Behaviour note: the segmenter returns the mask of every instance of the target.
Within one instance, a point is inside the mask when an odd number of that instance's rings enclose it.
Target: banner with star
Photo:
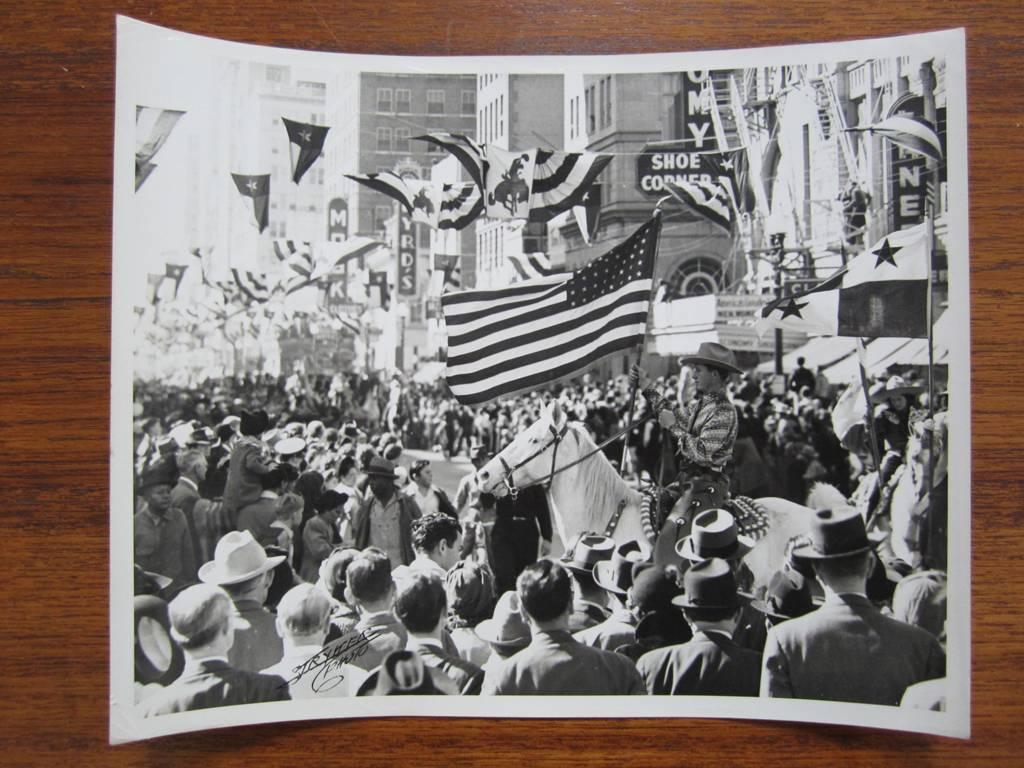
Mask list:
[[[283,117],[282,121],[286,129],[290,143],[289,147],[292,170],[293,183],[298,184],[305,173],[321,155],[329,127],[321,126],[293,121]]]
[[[756,326],[759,336],[773,328],[790,329],[812,334],[872,338],[928,338],[927,313],[928,272],[931,267],[931,245],[925,224],[890,233],[871,248],[849,262],[845,268],[809,291],[775,300],[762,308]]]
[[[231,175],[238,191],[243,196],[253,199],[253,212],[258,230],[261,234],[269,225],[269,200],[270,174],[249,175],[232,173]]]

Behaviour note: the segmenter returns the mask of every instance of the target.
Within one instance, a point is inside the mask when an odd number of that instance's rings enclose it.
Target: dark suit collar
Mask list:
[[[197,660],[188,659],[182,672],[182,676],[201,674],[205,674],[232,669],[225,657],[211,657]]]
[[[368,616],[364,616],[358,621],[357,628],[382,627],[388,627],[393,626],[399,623],[398,619],[390,612],[381,612]]]

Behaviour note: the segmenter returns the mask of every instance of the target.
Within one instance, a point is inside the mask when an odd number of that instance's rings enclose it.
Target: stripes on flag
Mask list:
[[[388,196],[396,200],[411,214],[414,207],[413,203],[414,193],[405,179],[392,171],[383,171],[379,173],[359,174],[345,174],[346,177],[368,188]]]
[[[561,270],[554,269],[547,255],[541,252],[536,252],[525,254],[508,254],[508,258],[520,280],[530,280],[560,274]]]
[[[666,179],[665,189],[675,198],[689,208],[727,231],[732,231],[734,219],[733,208],[727,192],[721,183],[701,180],[693,181],[683,180],[680,176],[678,180]]]
[[[135,190],[137,191],[156,167],[152,160],[166,142],[180,117],[185,111],[154,108],[136,105],[136,148],[135,152],[136,168]]]
[[[484,210],[484,200],[479,188],[473,181],[455,184],[445,184],[442,189],[442,193],[438,215],[437,228],[461,230],[481,215]]]
[[[441,303],[448,336],[446,378],[453,395],[463,404],[477,404],[577,375],[608,354],[636,346],[644,337],[649,308],[655,257],[661,222],[657,215],[625,241],[572,275],[551,275],[500,289],[443,293]]]
[[[467,135],[444,132],[434,132],[415,137],[415,139],[429,142],[445,149],[456,157],[466,170],[472,180],[480,189],[484,189],[483,174],[483,147]]]
[[[928,157],[937,161],[941,161],[943,157],[943,152],[940,138],[934,127],[926,121],[902,115],[894,115],[865,128],[846,129],[850,131],[864,131],[883,136],[899,146],[914,153]]]
[[[272,294],[272,290],[265,274],[261,274],[232,268],[231,271],[239,291],[250,302],[264,303],[269,300]]]
[[[928,272],[931,267],[931,248],[925,224],[921,224],[889,234],[871,248],[850,261],[845,268],[811,290],[772,301],[761,310],[756,326],[759,336],[771,328],[791,329],[813,334],[875,338],[924,338],[928,336],[927,313]]]
[[[551,151],[538,149],[530,199],[529,221],[546,222],[558,214],[583,203],[587,192],[598,176],[612,160],[612,156],[589,152],[576,153]]]
[[[278,260],[301,277],[308,279],[312,277],[314,270],[314,261],[310,242],[278,238],[272,241],[274,253]]]
[[[371,189],[384,194],[397,201],[417,221],[437,229],[462,229],[478,217],[484,210],[483,199],[480,189],[474,182],[450,184],[402,178],[392,171],[370,174],[346,174],[347,177]]]

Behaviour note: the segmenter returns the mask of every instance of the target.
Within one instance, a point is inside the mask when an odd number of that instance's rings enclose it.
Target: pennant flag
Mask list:
[[[269,210],[268,202],[269,198],[270,174],[252,175],[235,174],[231,175],[240,194],[253,200],[253,207],[255,220],[260,234],[268,227],[269,220],[268,216]]]
[[[863,438],[866,427],[866,416],[868,412],[868,401],[860,382],[859,377],[854,383],[850,384],[837,401],[831,412],[831,417],[834,433],[842,445],[849,450],[857,450],[864,445]],[[862,367],[865,362],[864,348],[858,338],[858,353]]]
[[[409,179],[405,179],[390,171],[366,174],[346,174],[348,178],[391,197],[399,202],[407,212],[412,214],[413,221],[420,222],[437,229],[462,229],[478,217],[484,209],[481,193],[475,183],[467,182],[452,184]]]
[[[315,266],[310,242],[277,238],[272,241],[274,253],[278,260],[296,274],[308,280],[312,278]]]
[[[602,184],[593,182],[583,195],[580,204],[574,205],[572,209],[574,217],[584,242],[589,245],[597,232],[602,202]]]
[[[841,336],[919,338],[927,338],[926,308],[931,249],[926,227],[922,224],[889,234],[871,248],[850,261],[844,269],[809,291],[775,300],[763,307],[756,325],[759,336],[770,328],[792,329],[814,334]]]
[[[749,179],[749,166],[745,147],[721,152],[700,153],[702,174],[710,175],[710,180],[718,183],[723,187],[736,214],[756,210],[756,200]]]
[[[466,170],[472,180],[480,189],[484,189],[483,168],[483,147],[472,139],[462,134],[455,134],[444,132],[436,132],[416,137],[416,139],[432,143],[445,149],[455,156]]]
[[[405,179],[392,171],[384,171],[379,173],[361,174],[345,174],[346,177],[371,189],[389,196],[398,201],[408,213],[413,213],[414,206],[413,201],[415,193]]]
[[[441,271],[443,277],[441,288],[442,293],[448,290],[460,290],[462,286],[461,269],[461,255],[434,254],[434,260],[433,269],[437,271]]]
[[[536,152],[536,162],[533,173],[530,200],[529,221],[546,222],[559,213],[583,204],[586,196],[598,176],[612,160],[612,156],[590,152],[575,153],[550,151],[539,148]]]
[[[526,219],[530,211],[531,193],[538,150],[510,151],[487,145],[483,147],[484,168],[485,212],[488,217],[495,219]]]
[[[484,211],[484,203],[482,194],[479,187],[473,182],[460,183],[443,185],[437,220],[437,229],[451,229],[460,230],[479,217]]]
[[[378,288],[378,296],[379,306],[386,311],[390,309],[391,298],[390,297],[390,287],[388,283],[388,276],[386,271],[369,271],[368,292],[372,294],[374,288]]]
[[[298,122],[282,117],[282,121],[286,129],[290,143],[289,147],[292,170],[292,178],[294,183],[298,184],[305,173],[321,155],[329,127]]]
[[[254,273],[250,271],[243,271],[233,268],[231,270],[238,290],[243,297],[249,302],[263,303],[269,300],[273,293],[266,275]]]
[[[149,297],[151,305],[156,305],[160,302],[159,291],[160,287],[167,275],[163,273],[148,273],[147,280],[150,293]]]
[[[518,276],[519,280],[531,280],[565,273],[553,268],[547,255],[541,252],[526,254],[508,254],[507,258]]]
[[[734,208],[725,187],[718,182],[704,181],[671,180],[667,179],[664,188],[676,199],[688,208],[731,233],[734,223]]]
[[[848,132],[867,132],[883,136],[899,146],[914,153],[939,161],[944,157],[940,138],[934,127],[926,121],[901,115],[896,115],[864,128],[855,128],[847,129]]]
[[[174,298],[177,298],[178,293],[182,279],[187,269],[187,265],[167,263],[165,266],[166,277],[174,281]]]
[[[385,246],[380,240],[363,236],[356,236],[340,242],[322,242],[315,245],[314,269],[313,278],[318,279],[331,275],[343,275],[346,267]]]
[[[650,302],[655,257],[661,221],[657,216],[639,228],[631,237],[570,276],[551,276],[496,290],[480,290],[446,293],[440,298],[448,336],[446,371],[447,382],[455,397],[464,404],[477,404],[576,375],[606,355],[636,346],[644,337]]]
[[[152,160],[165,143],[180,117],[185,113],[179,110],[169,110],[140,106],[136,106],[136,117],[135,188],[136,192],[156,167]]]

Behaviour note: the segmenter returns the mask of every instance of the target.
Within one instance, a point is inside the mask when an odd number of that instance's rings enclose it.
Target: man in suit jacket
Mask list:
[[[549,560],[541,560],[527,567],[517,579],[517,588],[523,612],[532,630],[531,644],[505,661],[485,686],[484,693],[501,695],[520,694],[528,695],[549,694],[603,695],[646,694],[644,683],[633,663],[626,657],[584,645],[573,638],[568,629],[573,600],[570,575],[562,566]]]
[[[730,696],[758,696],[761,658],[757,652],[740,647],[733,638],[742,605],[730,564],[723,559],[711,558],[694,564],[684,576],[684,594],[673,599],[673,605],[682,610],[694,633],[688,642],[651,651],[640,658],[637,665],[650,694]]]
[[[809,541],[794,550],[792,555],[810,560],[825,592],[825,604],[816,611],[782,623],[769,630],[760,685],[761,696],[826,700],[897,706],[909,685],[945,676],[945,656],[937,640],[926,631],[881,614],[866,597],[866,582],[875,559],[861,516],[853,509],[821,510],[812,518]]]
[[[201,496],[199,490],[207,471],[207,458],[201,450],[191,449],[182,452],[177,461],[179,474],[177,483],[171,492],[171,506],[181,510],[185,517],[196,562],[202,562],[203,552],[200,540],[200,534],[195,520],[194,509]]]
[[[391,652],[405,649],[408,641],[408,632],[392,611],[395,593],[391,564],[386,554],[374,548],[368,548],[355,557],[346,569],[345,601],[356,608],[360,618],[352,631],[360,633],[367,642],[364,650],[351,662],[365,671],[371,671],[378,667]]]
[[[144,717],[222,706],[286,700],[290,698],[287,683],[280,677],[237,670],[228,663],[227,655],[234,638],[233,611],[231,599],[221,588],[201,583],[184,590],[170,603],[169,610],[173,636],[184,650],[186,661],[182,675],[165,689],[145,700],[141,706]]]

